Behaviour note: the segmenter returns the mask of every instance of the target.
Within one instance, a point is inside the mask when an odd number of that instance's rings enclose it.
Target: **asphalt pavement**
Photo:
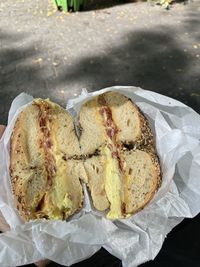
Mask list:
[[[90,91],[114,85],[133,85],[158,92],[180,100],[200,112],[200,1],[196,0],[186,5],[182,3],[176,4],[169,10],[144,2],[121,4],[116,4],[120,1],[111,1],[109,5],[87,5],[85,11],[77,13],[63,13],[56,10],[50,0],[10,0],[0,2],[0,123],[6,123],[8,111],[13,98],[21,92],[26,92],[36,97],[48,97],[64,106],[68,98],[80,93],[82,88],[86,88]]]

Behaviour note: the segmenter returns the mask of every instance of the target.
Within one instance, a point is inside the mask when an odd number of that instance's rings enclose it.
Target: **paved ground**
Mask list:
[[[77,93],[84,87],[93,90],[112,85],[135,85],[162,93],[179,99],[200,111],[200,52],[200,1],[194,0],[190,5],[176,4],[170,11],[145,3],[128,3],[123,5],[112,4],[110,8],[102,8],[73,14],[64,14],[55,10],[50,0],[10,0],[0,2],[0,123],[6,123],[8,109],[13,97],[23,91],[27,92],[35,96],[48,97],[64,105],[64,99]],[[90,4],[89,9],[93,9]]]

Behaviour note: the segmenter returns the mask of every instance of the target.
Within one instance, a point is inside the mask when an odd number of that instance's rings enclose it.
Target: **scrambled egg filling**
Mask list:
[[[122,184],[120,171],[119,168],[119,164],[117,158],[113,158],[112,153],[108,146],[106,145],[102,148],[102,152],[105,158],[105,176],[104,180],[105,184],[105,189],[107,197],[110,203],[110,210],[107,215],[106,217],[109,219],[115,219],[122,218],[123,216],[122,210],[123,196],[123,191],[122,193],[123,188]],[[99,123],[100,127],[102,127],[102,138],[104,142],[106,141],[111,146],[109,147],[115,146],[114,144],[114,140],[115,136],[108,136],[108,130],[107,121],[108,117],[105,109],[101,114],[100,109],[97,109],[96,114],[96,119]],[[109,119],[109,122],[112,124],[108,127],[111,129],[115,128],[114,122]],[[98,106],[97,99],[94,106],[96,107]]]
[[[121,188],[122,188],[120,176],[118,163],[117,159],[113,159],[110,149],[107,147],[104,148],[104,153],[106,158],[105,179],[105,188],[108,199],[110,203],[110,210],[108,214],[107,213],[107,218],[112,219],[116,219],[122,217],[122,212],[121,208],[122,204],[122,195]]]
[[[58,164],[58,159],[57,157],[56,161],[59,167],[57,172],[53,179],[54,182],[51,189],[46,193],[45,197],[44,206],[43,205],[42,212],[44,212],[51,219],[63,219],[63,212],[69,211],[67,212],[71,213],[74,209],[74,206],[72,201],[70,198],[68,193],[66,193],[66,188],[68,188],[67,181],[68,180],[66,176],[67,171],[66,170],[67,166],[60,159],[60,164]]]

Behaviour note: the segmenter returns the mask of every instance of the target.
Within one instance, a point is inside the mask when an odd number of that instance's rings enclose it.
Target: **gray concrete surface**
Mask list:
[[[135,85],[147,89],[162,93],[180,100],[194,108],[200,113],[200,1],[196,0],[187,5],[176,4],[168,11],[144,2],[134,3],[129,3],[121,5],[113,3],[110,7],[98,6],[92,11],[92,5],[87,7],[91,10],[78,13],[62,13],[55,10],[50,0],[11,0],[0,2],[0,123],[6,123],[7,115],[12,99],[22,91],[29,93],[36,97],[48,97],[64,106],[67,98],[79,93],[82,88],[93,90],[113,85]]]

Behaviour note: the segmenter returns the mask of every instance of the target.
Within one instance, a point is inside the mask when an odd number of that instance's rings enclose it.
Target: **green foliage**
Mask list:
[[[174,1],[172,0],[150,0],[150,2],[155,2],[153,3],[158,4],[167,9],[171,6],[169,5]]]
[[[79,11],[81,6],[83,6],[85,1],[86,0],[54,0],[54,2],[57,7],[61,7],[63,11],[67,12],[69,9],[73,9],[75,11]]]
[[[172,1],[173,0],[159,0],[160,3],[159,4],[163,6],[165,8],[169,8],[169,6]]]

